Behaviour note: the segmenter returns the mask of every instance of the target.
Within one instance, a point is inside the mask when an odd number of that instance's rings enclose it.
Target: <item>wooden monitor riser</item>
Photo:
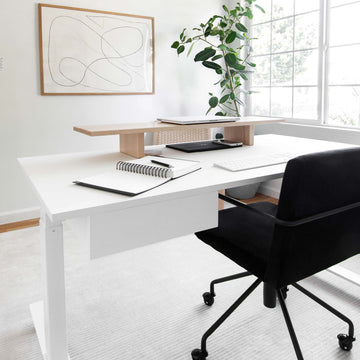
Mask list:
[[[256,117],[242,117],[241,120],[234,122],[185,125],[180,125],[164,123],[157,121],[142,123],[132,123],[100,125],[76,126],[73,130],[89,136],[99,136],[118,135],[120,142],[120,152],[127,154],[136,158],[142,158],[145,154],[144,134],[153,132],[181,130],[199,128],[211,128],[224,127],[224,139],[241,142],[245,145],[254,145],[254,126],[258,124],[263,124],[276,123],[284,121],[283,119]]]

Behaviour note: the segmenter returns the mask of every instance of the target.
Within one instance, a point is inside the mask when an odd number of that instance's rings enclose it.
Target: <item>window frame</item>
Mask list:
[[[270,56],[270,82],[269,86],[254,86],[254,88],[265,88],[270,90],[269,103],[270,101],[270,115],[251,114],[249,110],[252,106],[251,95],[246,97],[246,103],[250,106],[246,106],[245,113],[247,115],[262,117],[269,117],[283,119],[289,123],[308,125],[314,125],[326,127],[345,129],[359,129],[360,126],[352,126],[329,124],[328,120],[329,108],[329,76],[330,70],[329,49],[333,47],[347,46],[350,44],[345,44],[330,46],[330,25],[331,27],[330,15],[331,9],[343,7],[360,2],[360,0],[350,0],[343,4],[335,5],[331,8],[331,0],[319,0],[319,10],[312,10],[290,15],[279,18],[273,19],[273,1],[271,0],[271,15],[270,20],[253,24],[249,20],[248,25],[250,29],[254,26],[269,23],[272,31],[272,24],[276,21],[288,18],[293,18],[295,27],[295,16],[310,14],[317,11],[319,12],[318,45],[318,69],[317,94],[318,96],[316,109],[318,118],[314,119],[293,118],[294,102],[294,89],[297,87],[315,87],[313,86],[294,86],[294,63],[293,61],[292,78],[291,85],[285,86],[272,86],[271,79],[271,58],[274,54],[287,53],[292,53],[294,57],[297,51],[302,51],[313,50],[317,48],[307,49],[295,50],[295,39],[293,39],[292,50],[281,52],[273,52],[270,47],[270,54],[257,54],[256,57],[265,56]],[[275,116],[271,115],[271,88],[292,87],[292,113],[291,117],[283,116]],[[246,90],[250,90],[252,86],[251,81],[245,84]],[[295,9],[295,0],[293,0],[293,5]],[[272,34],[270,40],[272,42]]]

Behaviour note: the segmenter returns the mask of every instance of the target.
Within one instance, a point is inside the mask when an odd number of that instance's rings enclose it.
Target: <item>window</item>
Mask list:
[[[256,72],[250,77],[249,88],[253,93],[247,99],[247,115],[283,117],[294,122],[303,122],[326,125],[360,127],[360,72],[359,68],[360,42],[360,23],[357,16],[360,12],[360,1],[342,0],[262,0],[257,2],[266,10],[265,14],[255,13],[252,27],[252,37],[259,38],[253,41],[253,49],[252,62],[257,63]]]

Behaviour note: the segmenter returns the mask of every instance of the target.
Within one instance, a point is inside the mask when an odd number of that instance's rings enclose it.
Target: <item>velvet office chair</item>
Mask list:
[[[304,359],[285,304],[286,293],[290,284],[294,287],[347,323],[349,328],[348,334],[338,334],[339,346],[346,351],[351,350],[354,339],[354,328],[352,322],[345,316],[302,287],[297,282],[344,260],[360,252],[360,148],[352,148],[300,156],[289,161],[285,171],[278,206],[267,202],[263,202],[247,205],[223,195],[218,197],[237,206],[219,212],[219,227],[196,233],[197,237],[248,271],[239,274],[215,280],[210,285],[210,292],[202,294],[205,304],[212,306],[215,297],[214,284],[254,274],[257,279],[213,325],[204,334],[201,341],[201,348],[193,350],[192,355],[193,360],[204,360],[208,355],[206,347],[207,339],[223,322],[251,293],[260,283],[264,282],[264,289],[271,289],[278,298],[290,335],[296,353],[297,359]],[[274,300],[272,307],[276,305],[276,296]]]

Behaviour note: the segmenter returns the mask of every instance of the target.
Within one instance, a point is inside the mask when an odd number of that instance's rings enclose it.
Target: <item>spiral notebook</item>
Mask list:
[[[104,173],[74,181],[75,184],[101,190],[132,196],[137,195],[161,185],[167,182],[197,170],[201,168],[199,162],[195,161],[151,156],[146,156],[140,159],[129,161],[118,161],[114,170]],[[166,166],[155,164],[151,161],[157,161],[169,165]]]

